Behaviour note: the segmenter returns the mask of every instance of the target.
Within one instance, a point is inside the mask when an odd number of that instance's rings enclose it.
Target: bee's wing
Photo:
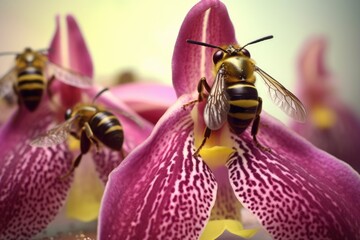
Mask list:
[[[17,72],[15,67],[14,67],[0,79],[0,98],[4,98],[8,103],[14,103],[15,101],[16,95],[13,88],[15,81],[16,83],[17,76]]]
[[[289,91],[281,84],[257,66],[256,65],[255,70],[262,78],[265,82],[268,87],[269,94],[273,102],[278,106],[287,114],[291,117],[300,122],[304,122],[306,118],[306,113],[305,108],[299,99],[293,94]]]
[[[67,69],[49,61],[48,60],[46,69],[47,73],[47,76],[55,76],[57,80],[59,80],[69,85],[70,85],[81,88],[86,88],[91,87],[92,83],[92,79],[89,77],[69,69]]]
[[[30,145],[36,147],[48,147],[59,144],[65,141],[67,138],[72,127],[72,125],[76,117],[73,117],[49,130],[44,134],[37,137],[30,142]]]
[[[214,82],[207,100],[207,103],[204,110],[204,119],[207,126],[212,130],[216,130],[222,127],[222,126],[227,119],[227,115],[229,111],[230,106],[228,100],[229,102],[229,97],[226,91],[225,82],[226,73],[224,68],[222,66],[218,72],[215,78]]]

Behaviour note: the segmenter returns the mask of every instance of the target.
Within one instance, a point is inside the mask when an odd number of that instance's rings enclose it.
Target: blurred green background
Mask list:
[[[132,70],[143,80],[153,80],[171,84],[171,61],[173,49],[180,26],[189,9],[197,2],[193,0],[171,1],[166,0],[150,1],[126,0],[107,0],[103,1],[67,0],[58,1],[40,0],[23,1],[17,0],[8,1],[2,0],[0,4],[0,51],[22,51],[27,45],[35,49],[47,48],[55,30],[55,15],[71,13],[76,17],[93,58],[96,80],[107,82],[121,71]],[[296,64],[300,49],[305,41],[314,35],[327,37],[330,43],[327,54],[327,65],[338,81],[337,85],[344,100],[360,114],[359,94],[360,86],[360,49],[358,45],[360,41],[360,0],[340,1],[333,0],[299,1],[224,0],[236,30],[237,40],[242,44],[269,34],[274,35],[274,39],[248,48],[259,66],[286,86],[289,90],[294,91],[297,74]],[[257,86],[264,101],[264,109],[282,120],[286,120],[285,114],[276,108],[266,96],[265,86],[258,80]],[[13,64],[13,57],[3,56],[0,60],[0,75],[4,74]]]

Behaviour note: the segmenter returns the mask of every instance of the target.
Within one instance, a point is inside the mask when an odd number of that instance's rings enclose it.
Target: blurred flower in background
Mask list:
[[[60,179],[69,171],[72,162],[79,151],[79,145],[73,144],[75,140],[43,148],[30,147],[30,141],[52,128],[60,122],[64,121],[63,117],[66,109],[71,107],[80,102],[90,102],[103,87],[93,87],[86,89],[81,89],[56,81],[52,86],[52,98],[45,95],[36,111],[30,112],[21,104],[8,121],[0,127],[0,211],[2,215],[0,219],[0,239],[29,239],[47,226],[56,216],[66,200],[67,204],[66,216],[83,221],[90,221],[97,218],[103,187],[111,170],[123,160],[121,152],[116,152],[104,147],[97,152],[95,150],[85,155],[79,167],[68,178]],[[92,77],[93,73],[92,61],[84,40],[74,17],[69,14],[66,18],[68,31],[61,31],[58,16],[56,30],[49,49],[49,58],[52,62],[88,77]],[[97,103],[117,115],[122,125],[125,137],[124,138],[123,151],[127,154],[144,140],[150,133],[152,125],[138,116],[117,98],[109,93],[105,93],[97,99]],[[59,230],[64,230],[64,226],[58,226]],[[99,177],[95,176],[96,171]]]
[[[173,87],[162,83],[156,83],[153,81],[135,81],[131,83],[119,84],[111,88],[111,92],[115,95],[119,97],[122,101],[134,111],[142,117],[147,120],[154,124],[156,124],[159,119],[166,111],[177,99],[175,91]]]
[[[344,161],[351,165],[354,169],[360,172],[360,120],[356,112],[343,101],[337,88],[343,84],[351,84],[351,79],[341,79],[341,76],[336,76],[326,67],[326,51],[329,43],[325,37],[314,37],[306,41],[300,53],[298,63],[298,71],[297,94],[307,108],[308,114],[308,119],[305,124],[301,123],[292,122],[291,127],[298,133],[310,141],[316,146]]]

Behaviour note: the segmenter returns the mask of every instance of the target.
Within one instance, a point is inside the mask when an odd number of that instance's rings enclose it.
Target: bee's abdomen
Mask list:
[[[100,140],[103,144],[112,149],[120,151],[122,148],[124,137],[122,126],[116,116],[109,112],[103,111],[95,114],[90,120],[89,124],[96,138]]]
[[[227,87],[227,92],[229,96],[230,100],[229,99],[230,109],[228,115],[228,122],[231,128],[235,133],[240,134],[247,128],[255,117],[258,105],[258,94],[256,89],[253,85],[247,84],[237,83]]]
[[[39,104],[45,88],[45,79],[42,72],[40,70],[30,67],[25,69],[18,73],[17,85],[17,89],[18,93],[24,104],[30,111],[34,111],[37,107]]]

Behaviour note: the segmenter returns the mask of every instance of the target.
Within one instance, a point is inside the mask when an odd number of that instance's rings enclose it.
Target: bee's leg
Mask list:
[[[205,96],[205,93],[204,88],[209,94],[211,90],[211,88],[208,84],[205,77],[202,77],[199,82],[197,86],[198,95],[198,99],[191,101],[183,105],[183,109],[198,102],[201,102]]]
[[[65,175],[61,176],[60,180],[64,180],[72,174],[75,169],[80,163],[83,155],[87,153],[89,150],[91,145],[91,141],[90,140],[87,136],[86,131],[82,131],[81,133],[80,144],[80,153],[72,164],[72,165],[70,169]]]
[[[206,127],[203,140],[199,147],[193,155],[194,156],[198,156],[200,151],[205,144],[207,139],[210,137],[211,133],[211,129],[207,127]]]
[[[264,151],[271,151],[271,149],[264,146],[259,143],[256,137],[256,135],[257,135],[260,123],[260,114],[262,110],[262,100],[259,96],[258,101],[259,103],[257,109],[256,115],[254,120],[252,124],[251,133],[252,136],[255,143],[257,147]]]
[[[54,74],[49,80],[48,78],[47,88],[46,86],[47,92],[47,93],[50,99],[52,99],[53,94],[52,93],[51,89],[50,88],[52,84],[55,79],[55,78]]]
[[[96,146],[97,152],[99,151],[99,144],[97,140],[96,140],[89,124],[87,123],[89,122],[85,122],[84,126],[84,130],[86,134],[86,135],[91,142],[92,143]]]

